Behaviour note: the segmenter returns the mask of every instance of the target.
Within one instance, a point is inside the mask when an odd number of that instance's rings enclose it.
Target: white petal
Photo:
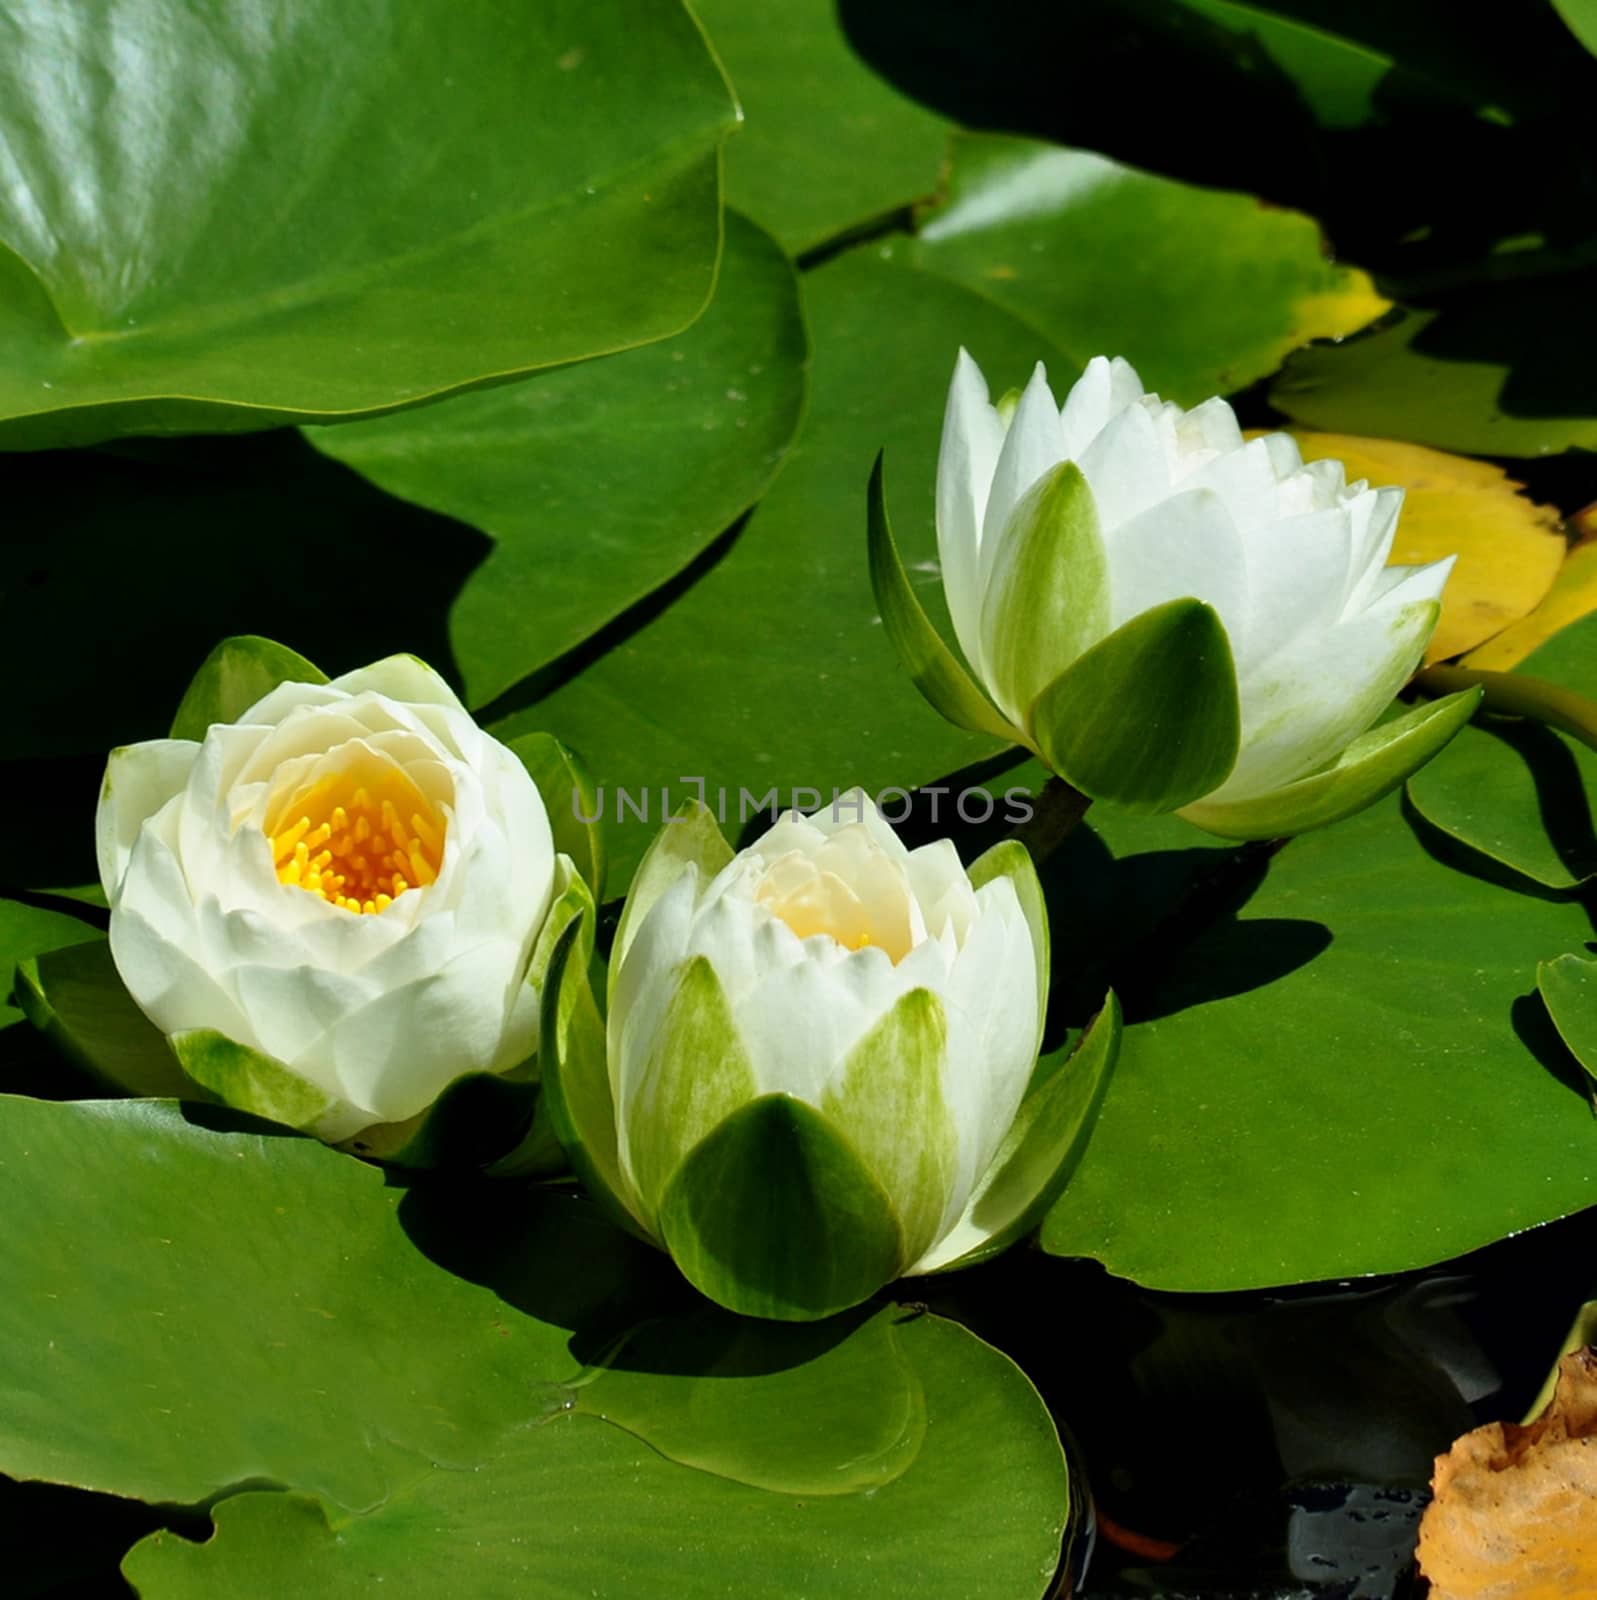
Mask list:
[[[318,1056],[310,1047],[345,1019],[380,998],[381,991],[371,983],[308,966],[294,968],[242,965],[231,974],[240,1007],[248,1017],[258,1049],[282,1063],[294,1063],[296,1071],[330,1095],[341,1097],[344,1091],[330,1053]]]
[[[1123,359],[1098,356],[1091,359],[1083,373],[1068,393],[1061,409],[1061,420],[1065,458],[1077,460],[1114,414],[1144,397],[1143,385],[1135,369]]]
[[[1004,426],[989,399],[988,387],[975,361],[961,348],[948,396],[937,469],[936,528],[944,591],[958,641],[973,669],[981,675],[977,629],[981,599],[979,556],[983,517],[1004,438]]]
[[[328,686],[351,696],[371,691],[394,701],[445,706],[466,714],[460,701],[443,677],[419,658],[406,654],[397,654],[337,677]]]
[[[250,1025],[224,985],[134,911],[118,910],[111,918],[110,947],[117,970],[133,999],[163,1033],[169,1034],[196,1029],[211,1029],[245,1046],[259,1048]]]
[[[1243,649],[1247,628],[1247,572],[1241,539],[1221,498],[1211,490],[1181,491],[1129,520],[1117,529],[1109,546],[1111,623],[1112,629],[1153,606],[1189,596],[1208,602],[1218,611],[1237,653]]]
[[[1260,673],[1271,680],[1270,658],[1293,639],[1323,633],[1339,617],[1351,546],[1351,520],[1341,507],[1283,518],[1253,531],[1246,541],[1248,624],[1245,649],[1239,663],[1239,678],[1245,699]]]
[[[1036,965],[1029,929],[1010,880],[998,877],[978,891],[979,916],[952,970],[944,998],[949,1034],[944,1094],[960,1138],[957,1178],[943,1226],[952,1226],[1012,1123],[1034,1064],[1039,1025]]]
[[[507,1019],[504,1008],[508,977],[518,957],[517,946],[505,943],[477,947],[459,954],[443,969],[411,984],[387,992],[359,1010],[347,1014],[290,1065],[306,1076],[332,1069],[345,1098],[370,1109],[381,1122],[402,1122],[424,1110],[453,1079],[474,1071],[493,1071],[501,1063]]]
[[[1060,418],[1042,363],[1038,363],[1022,396],[1003,443],[983,520],[980,554],[981,588],[985,591],[1004,530],[1015,507],[1027,490],[1065,457],[1064,438]]]
[[[1107,547],[1113,551],[1115,529],[1167,496],[1171,487],[1167,453],[1156,420],[1144,406],[1134,404],[1115,415],[1082,454],[1079,463],[1091,489]]]
[[[839,1071],[854,1047],[889,1009],[903,988],[893,964],[883,952],[866,948],[840,961],[807,960],[797,965],[765,973],[733,1009],[762,1093],[785,1092],[818,1106],[827,1082]]]
[[[1243,746],[1233,773],[1209,798],[1220,802],[1247,799],[1309,774],[1332,760],[1379,716],[1417,665],[1434,623],[1434,602],[1426,600],[1396,609],[1367,612],[1296,640],[1270,662],[1267,675],[1250,703],[1244,702]]]
[[[1388,561],[1404,499],[1404,491],[1394,486],[1352,494],[1347,501],[1352,542],[1342,615],[1350,616],[1363,608]]]
[[[96,847],[101,883],[109,899],[114,901],[140,827],[184,788],[202,747],[197,742],[181,740],[155,740],[114,749],[107,764],[96,815]]]

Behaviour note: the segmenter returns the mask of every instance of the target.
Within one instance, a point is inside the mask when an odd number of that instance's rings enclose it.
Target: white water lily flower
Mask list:
[[[1452,558],[1419,567],[1387,566],[1403,492],[1348,482],[1338,461],[1305,462],[1288,434],[1245,440],[1230,405],[1216,397],[1188,411],[1146,392],[1128,362],[1095,357],[1059,406],[1040,363],[1019,400],[993,405],[978,365],[961,350],[949,394],[938,470],[935,518],[944,590],[959,646],[993,705],[987,706],[951,657],[928,664],[924,635],[906,639],[902,600],[876,583],[885,616],[929,698],[955,720],[1028,743],[1060,774],[1090,794],[1149,810],[1177,809],[1218,832],[1279,832],[1319,824],[1372,801],[1446,741],[1474,700],[1434,704],[1361,740],[1417,666],[1434,627]]]
[[[557,860],[543,798],[518,758],[479,728],[438,674],[412,657],[393,657],[326,683],[282,682],[233,723],[212,725],[201,742],[171,738],[119,748],[110,758],[97,818],[99,868],[111,908],[111,952],[128,991],[192,1068],[183,1041],[221,1039],[241,1048],[257,1091],[234,1102],[259,1107],[262,1072],[276,1084],[267,1101],[331,1141],[421,1114],[456,1077],[514,1069],[535,1051],[538,995],[528,984],[529,960],[556,888]]]
[[[857,1302],[902,1273],[934,1271],[1008,1237],[1029,1219],[1063,1158],[1058,1127],[1048,1126],[1017,1159],[1017,1124],[1035,1128],[1048,1094],[1027,1098],[1046,1002],[1046,927],[1036,875],[1022,846],[1001,844],[967,872],[948,839],[909,851],[864,795],[856,791],[808,818],[789,812],[752,846],[733,856],[706,813],[666,826],[640,870],[613,948],[608,1049],[553,1051],[544,1076],[579,1168],[668,1249],[703,1292],[736,1309],[773,1317],[819,1316]],[[581,1108],[602,1098],[613,1110],[585,1125]]]

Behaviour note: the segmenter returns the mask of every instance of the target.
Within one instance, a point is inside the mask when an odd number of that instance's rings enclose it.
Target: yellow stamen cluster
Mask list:
[[[360,784],[352,777],[327,779],[292,801],[268,830],[278,881],[318,894],[340,908],[360,914],[380,914],[408,889],[433,883],[442,864],[446,827],[427,798],[402,774],[391,770]]]

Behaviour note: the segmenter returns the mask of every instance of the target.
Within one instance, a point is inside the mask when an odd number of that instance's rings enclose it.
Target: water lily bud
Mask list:
[[[1368,731],[1415,669],[1435,625],[1451,559],[1420,567],[1387,566],[1403,493],[1347,481],[1337,461],[1303,462],[1293,439],[1280,432],[1245,441],[1230,406],[1217,397],[1187,411],[1146,392],[1126,361],[1095,358],[1059,406],[1040,365],[1018,402],[993,405],[977,364],[961,351],[949,395],[936,486],[937,535],[945,595],[959,645],[980,689],[931,630],[903,578],[876,484],[872,520],[872,572],[884,620],[924,694],[952,721],[1025,744],[1087,795],[1145,811],[1177,810],[1213,832],[1243,837],[1299,831],[1350,814],[1394,787],[1467,721],[1478,695],[1450,697]]]
[[[553,1120],[581,1173],[712,1298],[742,1313],[795,1319],[820,1316],[859,1302],[902,1273],[934,1271],[1007,1241],[1031,1222],[1065,1156],[1049,1089],[1028,1096],[1046,999],[1047,935],[1040,891],[1028,854],[1015,842],[998,845],[967,872],[947,839],[909,851],[864,795],[855,792],[808,818],[789,812],[753,845],[734,856],[705,810],[665,827],[639,871],[613,948],[607,1040],[583,992],[546,1005],[544,1075]]]
[[[235,721],[211,725],[201,741],[174,738],[124,747],[110,757],[97,818],[100,874],[111,906],[110,944],[118,970],[134,1000],[165,1034],[191,1074],[223,1098],[337,1140],[420,1115],[458,1077],[512,1070],[535,1052],[539,995],[528,981],[534,946],[569,865],[555,854],[545,802],[518,758],[478,727],[439,675],[412,657],[393,657],[326,683],[281,682]]]

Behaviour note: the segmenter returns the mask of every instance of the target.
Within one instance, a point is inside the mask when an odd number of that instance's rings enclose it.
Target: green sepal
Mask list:
[[[980,627],[988,679],[1000,701],[1021,712],[1110,630],[1109,569],[1095,504],[1085,478],[1076,464],[1065,460],[1041,478],[1021,497],[1004,529],[984,591]]]
[[[957,1225],[916,1270],[931,1273],[970,1266],[996,1255],[1037,1226],[1058,1199],[1085,1150],[1118,1057],[1123,1021],[1117,997],[1110,991],[1104,1005],[1071,1052],[1059,1051],[1041,1063],[1015,1120]]]
[[[733,859],[733,850],[722,835],[712,812],[699,800],[690,801],[658,831],[635,874],[611,946],[607,992],[612,1001],[622,961],[645,916],[659,898],[690,865],[697,869],[702,883],[707,883]]]
[[[968,876],[972,889],[977,890],[997,878],[1006,877],[1010,880],[1031,933],[1036,966],[1038,997],[1038,1044],[1045,1024],[1051,972],[1051,938],[1045,898],[1035,865],[1027,847],[1016,839],[1005,839],[991,847],[969,867]]]
[[[1383,798],[1441,751],[1470,719],[1483,694],[1478,687],[1428,702],[1367,732],[1351,743],[1331,767],[1253,798],[1229,803],[1193,803],[1179,813],[1198,827],[1224,838],[1257,839],[1293,835],[1340,821]]]
[[[933,627],[910,584],[890,526],[883,484],[883,454],[878,452],[868,487],[868,560],[873,593],[887,633],[914,685],[937,712],[954,725],[1012,743],[1023,742],[1023,736],[990,702]]]
[[[579,757],[551,734],[536,730],[508,741],[507,748],[520,760],[544,799],[557,852],[569,856],[596,897],[603,895],[607,856],[598,790],[589,771]]]
[[[168,1042],[187,1075],[230,1107],[313,1134],[343,1103],[298,1075],[283,1064],[214,1030],[199,1029],[170,1034]]]
[[[799,1321],[819,1319],[861,1303],[899,1274],[903,1265],[902,1237],[886,1194],[829,1119],[804,1102],[775,1093],[747,1102],[692,1151],[669,1184],[659,1214],[659,1231],[678,1266],[693,1285],[715,1302],[744,1315]]]
[[[529,959],[526,981],[542,994],[547,982],[555,947],[568,926],[576,924],[578,945],[573,958],[585,971],[592,960],[597,916],[594,895],[587,881],[570,858],[562,853],[556,857],[553,897]]]
[[[911,1260],[927,1248],[938,1234],[954,1183],[958,1137],[941,1088],[947,1047],[947,1021],[940,999],[928,989],[907,990],[856,1045],[822,1097],[822,1111],[853,1148],[883,1188],[899,1221],[904,1255]]]
[[[1537,986],[1557,1031],[1569,1051],[1589,1074],[1597,1079],[1597,962],[1571,953],[1541,963],[1537,971]]]
[[[1084,653],[1042,692],[1026,717],[1038,750],[1053,771],[1087,795],[1140,813],[1174,811],[1218,787],[1234,768],[1240,741],[1240,709],[1230,642],[1215,610],[1205,603],[1187,597],[1144,610]]]
[[[730,1115],[758,1094],[757,1080],[715,969],[703,955],[684,962],[640,1077],[618,1116],[625,1127],[631,1179],[648,1221],[652,1221],[669,1181],[688,1153]]]
[[[497,1161],[518,1145],[532,1124],[539,1096],[537,1083],[530,1071],[520,1069],[508,1074],[473,1072],[452,1081],[426,1109],[406,1122],[371,1126],[338,1146],[349,1153],[407,1170],[473,1170]]]
[[[293,650],[261,636],[246,635],[229,637],[218,644],[204,661],[185,692],[172,722],[170,738],[203,741],[211,725],[232,723],[284,681],[327,684],[327,676]]]
[[[539,1058],[543,1109],[571,1167],[591,1197],[618,1226],[643,1239],[650,1237],[635,1213],[630,1188],[621,1172],[614,1106],[609,1082],[605,1027],[593,996],[586,962],[580,958],[581,922],[572,920],[560,934],[551,955],[541,996]]]
[[[165,1037],[135,1004],[118,974],[106,939],[101,938],[24,959],[16,969],[14,1000],[30,1022],[69,1058],[101,1083],[122,1094],[161,1098],[196,1098],[195,1087],[180,1068]]]

